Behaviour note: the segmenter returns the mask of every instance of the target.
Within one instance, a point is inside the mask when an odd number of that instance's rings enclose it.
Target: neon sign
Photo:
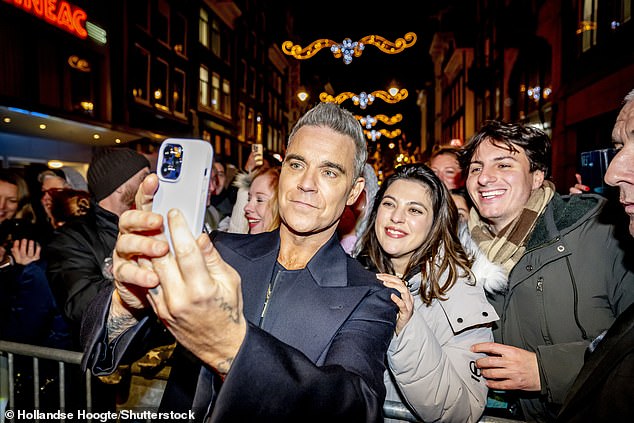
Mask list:
[[[78,37],[84,39],[88,36],[85,26],[87,15],[84,10],[63,0],[4,0],[5,2],[13,5],[41,19]]]

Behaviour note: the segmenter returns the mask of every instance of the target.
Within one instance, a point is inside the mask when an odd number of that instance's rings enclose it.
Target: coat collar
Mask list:
[[[336,232],[316,253],[310,260],[306,267],[317,284],[323,287],[328,287],[347,286],[347,257],[340,245]],[[280,246],[280,240],[279,229],[255,235],[248,235],[239,240],[235,246],[237,251],[246,258],[252,261],[256,261],[274,254],[276,261]],[[325,273],[324,269],[329,269]]]

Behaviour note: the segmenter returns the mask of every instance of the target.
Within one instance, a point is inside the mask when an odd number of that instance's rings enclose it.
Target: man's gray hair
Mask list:
[[[628,93],[625,97],[624,99],[624,103],[627,103],[633,100],[634,100],[634,89]]]
[[[294,137],[299,129],[305,126],[314,126],[328,128],[340,134],[351,138],[355,144],[355,156],[353,182],[362,174],[367,158],[367,151],[366,142],[362,126],[352,113],[345,109],[333,103],[321,102],[305,113],[296,123],[293,127],[288,138],[288,146],[290,146]]]

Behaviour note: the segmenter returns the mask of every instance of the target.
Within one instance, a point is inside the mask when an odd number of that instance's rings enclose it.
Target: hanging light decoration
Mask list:
[[[286,54],[300,60],[309,59],[319,51],[324,48],[329,48],[335,58],[342,58],[346,65],[351,63],[354,57],[360,57],[366,45],[374,46],[383,52],[389,54],[397,54],[410,47],[416,43],[417,37],[414,32],[407,32],[403,38],[398,38],[392,42],[378,35],[368,35],[354,42],[349,38],[345,38],[340,44],[330,39],[319,39],[314,41],[304,48],[295,44],[291,41],[285,41],[282,45],[282,51]]]
[[[362,125],[366,127],[366,129],[371,129],[379,121],[380,121],[388,125],[392,125],[402,121],[403,116],[399,113],[391,117],[386,116],[388,115],[381,114],[374,116],[368,115],[364,117],[363,116],[355,115],[355,117]]]
[[[325,92],[322,92],[319,97],[322,102],[331,102],[339,104],[349,99],[352,99],[353,103],[363,109],[374,102],[375,98],[379,98],[388,103],[396,103],[407,98],[409,92],[405,89],[402,89],[394,95],[382,90],[373,91],[372,93],[368,94],[366,92],[362,92],[358,95],[351,92],[345,92],[341,93],[336,96],[333,96]]]
[[[377,120],[377,119],[370,115],[368,115],[365,117],[355,115],[355,118],[364,126],[369,130],[370,129],[376,124]]]
[[[373,141],[376,141],[381,138],[381,132],[373,129],[371,130],[364,130],[364,134],[368,137],[367,138]]]
[[[396,129],[392,131],[387,130],[383,128],[379,130],[364,130],[364,134],[374,142],[382,136],[392,139],[400,135],[401,135],[402,131],[400,129]]]

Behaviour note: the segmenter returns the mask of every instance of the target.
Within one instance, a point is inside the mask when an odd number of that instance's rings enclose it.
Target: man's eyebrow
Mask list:
[[[286,155],[284,160],[285,162],[291,160],[297,160],[305,162],[305,158],[304,157],[297,154],[292,153],[287,155]]]
[[[516,157],[513,157],[515,156],[508,154],[510,155],[498,156],[493,158],[493,161],[502,161],[508,159],[515,161],[517,161]]]
[[[346,175],[347,173],[346,169],[341,165],[341,164],[329,161],[325,161],[324,163],[323,161],[320,167],[325,168],[333,168],[339,171],[341,174]]]
[[[341,173],[346,176],[347,172],[344,166],[338,163],[330,161],[322,161],[319,166],[321,168],[331,168],[335,169]],[[286,156],[284,161],[295,160],[306,162],[305,158],[303,156],[293,153]]]
[[[517,158],[512,155],[506,155],[502,156],[499,156],[495,157],[490,161],[497,162],[509,159],[518,162]],[[468,165],[477,164],[483,165],[485,161],[481,160],[473,160]]]

